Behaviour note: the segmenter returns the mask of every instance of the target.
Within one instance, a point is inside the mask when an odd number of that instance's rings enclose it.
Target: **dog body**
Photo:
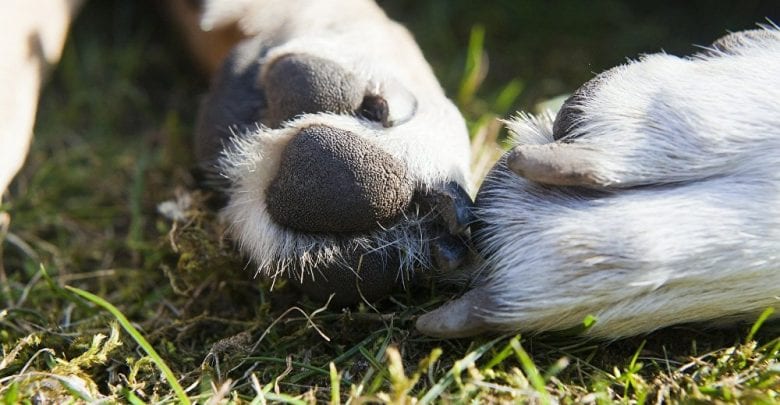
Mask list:
[[[423,332],[440,336],[463,336],[487,330],[543,331],[576,328],[591,314],[597,321],[586,333],[609,338],[634,335],[672,324],[755,314],[769,307],[777,307],[780,294],[780,122],[780,31],[772,27],[725,36],[704,53],[686,59],[658,53],[603,73],[577,91],[564,105],[556,118],[522,116],[508,123],[517,144],[488,175],[477,197],[475,242],[485,261],[476,271],[476,287],[454,302],[422,317],[417,324]]]

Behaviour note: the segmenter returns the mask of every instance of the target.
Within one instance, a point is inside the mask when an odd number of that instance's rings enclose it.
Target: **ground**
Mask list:
[[[128,402],[387,402],[397,403],[458,402],[738,402],[777,403],[780,386],[780,324],[757,321],[718,329],[708,325],[681,326],[614,342],[593,341],[564,334],[487,336],[475,339],[438,340],[419,335],[413,328],[414,318],[458,293],[428,284],[370,306],[341,310],[326,309],[301,297],[290,286],[254,279],[252,269],[221,236],[221,229],[205,194],[196,190],[188,144],[200,96],[208,82],[194,67],[152,2],[106,1],[89,3],[77,21],[63,57],[42,96],[33,147],[25,167],[0,208],[0,397],[5,403],[85,401]],[[680,55],[696,50],[689,43],[706,44],[727,31],[748,28],[766,16],[778,21],[780,10],[769,1],[624,3],[615,1],[564,2],[553,8],[543,1],[516,2],[416,1],[379,2],[414,32],[445,88],[466,116],[476,149],[475,170],[484,171],[496,156],[504,136],[496,119],[516,110],[533,111],[568,93],[597,72],[644,52],[663,50]],[[158,214],[158,205],[167,200],[180,208],[184,218],[174,222]]]

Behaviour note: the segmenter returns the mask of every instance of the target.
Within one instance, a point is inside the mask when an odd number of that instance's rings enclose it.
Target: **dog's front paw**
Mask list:
[[[333,304],[342,305],[366,300],[373,301],[410,282],[427,269],[454,269],[469,254],[464,244],[472,201],[464,190],[468,163],[468,145],[465,127],[453,105],[441,94],[422,92],[415,83],[368,63],[379,63],[345,52],[321,49],[306,41],[268,48],[257,38],[240,45],[229,59],[205,103],[196,135],[198,156],[229,199],[222,211],[231,235],[264,275],[289,279],[311,297],[325,301],[334,293]]]
[[[371,230],[380,226],[389,226],[398,221],[411,203],[414,189],[414,184],[403,163],[368,140],[354,133],[325,125],[312,125],[301,129],[286,145],[280,159],[276,174],[266,190],[266,203],[270,217],[278,224],[303,232],[338,234]]]

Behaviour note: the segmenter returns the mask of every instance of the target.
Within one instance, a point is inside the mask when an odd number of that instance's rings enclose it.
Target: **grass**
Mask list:
[[[80,402],[185,403],[173,384],[177,381],[188,401],[200,403],[341,403],[384,402],[391,403],[488,402],[581,403],[710,402],[777,403],[780,390],[780,325],[761,317],[754,323],[716,329],[685,325],[615,342],[593,341],[559,334],[487,336],[469,340],[436,340],[419,335],[413,328],[414,319],[457,293],[436,285],[422,286],[370,306],[332,311],[301,297],[289,286],[254,279],[231,245],[220,238],[222,227],[189,173],[188,138],[206,81],[196,74],[157,14],[135,2],[91,2],[76,24],[65,54],[42,98],[33,148],[26,165],[0,209],[0,399],[3,403]],[[411,25],[447,88],[467,118],[475,147],[474,170],[483,173],[500,153],[503,134],[496,120],[517,109],[533,110],[537,104],[572,90],[591,74],[638,52],[714,38],[726,28],[739,29],[767,14],[762,2],[739,3],[749,11],[726,13],[730,2],[712,3],[695,28],[686,26],[678,39],[662,17],[677,21],[686,11],[620,6],[609,15],[610,2],[595,2],[589,15],[570,3],[551,16],[540,1],[523,5],[539,22],[500,2],[471,12],[466,1],[441,1],[388,3],[391,14]],[[157,214],[157,205],[166,200],[181,211],[184,219],[173,222]],[[572,52],[572,60],[561,63],[560,48]],[[73,292],[90,293],[88,301]],[[571,73],[580,62],[587,68]]]
[[[113,315],[122,327],[152,360],[152,361],[160,370],[165,377],[180,403],[190,404],[189,399],[178,382],[176,377],[165,362],[153,347],[133,325],[129,321],[120,310],[100,297],[75,287],[65,286],[65,289],[103,308]]]

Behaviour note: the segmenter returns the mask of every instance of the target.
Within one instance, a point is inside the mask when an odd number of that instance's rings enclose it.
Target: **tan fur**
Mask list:
[[[5,0],[0,3],[0,56],[0,89],[0,137],[0,193],[4,192],[24,161],[30,144],[41,85],[50,67],[59,60],[70,22],[81,5],[81,0]]]

